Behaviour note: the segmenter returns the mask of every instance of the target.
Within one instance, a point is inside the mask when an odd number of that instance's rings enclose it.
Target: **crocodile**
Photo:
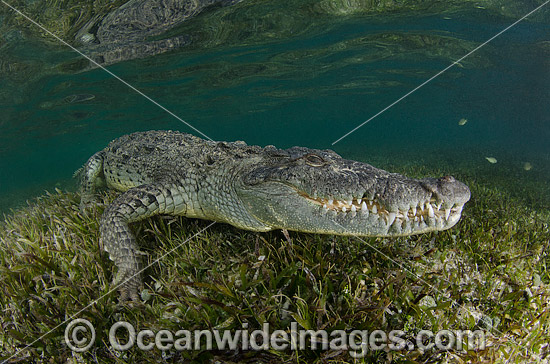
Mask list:
[[[279,149],[273,146],[250,146],[243,142],[219,142],[204,140],[193,135],[172,131],[146,131],[122,136],[91,157],[84,166],[81,179],[81,210],[93,204],[97,188],[102,185],[122,192],[105,210],[100,221],[100,243],[119,269],[113,284],[120,287],[120,300],[138,300],[138,292],[141,285],[140,266],[140,253],[129,224],[158,214],[177,215],[227,223],[242,229],[261,232],[277,229],[323,234],[389,237],[411,235],[451,228],[459,221],[463,207],[470,197],[468,186],[451,177],[414,179],[373,167],[368,164],[343,158],[333,151],[294,147],[287,149]]]
[[[191,37],[185,34],[164,38],[163,34],[200,14],[210,8],[232,6],[243,0],[130,0],[112,11],[105,16],[97,15],[91,19],[76,32],[75,42],[86,45],[80,49],[88,55],[97,64],[105,66],[122,61],[156,55],[188,45],[191,41]],[[95,64],[90,64],[90,68],[95,68]]]

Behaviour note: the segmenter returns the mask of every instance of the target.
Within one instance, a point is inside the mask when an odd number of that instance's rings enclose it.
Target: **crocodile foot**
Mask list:
[[[112,285],[113,287],[118,289],[120,294],[119,298],[119,302],[123,303],[127,301],[136,302],[141,302],[139,293],[141,284],[141,274],[139,273],[132,272],[128,269],[120,268],[115,279],[113,280]]]

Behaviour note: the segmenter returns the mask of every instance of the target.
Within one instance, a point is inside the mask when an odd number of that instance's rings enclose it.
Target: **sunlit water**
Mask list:
[[[243,29],[216,45],[213,36],[186,48],[146,59],[127,61],[108,67],[111,71],[214,140],[243,140],[250,144],[289,147],[295,145],[333,149],[346,157],[363,160],[384,167],[412,164],[437,169],[466,171],[471,168],[477,176],[508,176],[511,188],[516,190],[527,180],[540,187],[542,207],[548,207],[549,149],[550,52],[548,19],[522,22],[335,145],[334,141],[419,85],[512,23],[515,19],[487,15],[481,9],[450,14],[335,17],[316,19],[316,24],[307,24],[308,18],[293,19],[284,31],[269,29]],[[151,129],[169,129],[197,133],[102,70],[71,72],[66,68],[81,57],[62,45],[23,38],[14,29],[0,51],[27,66],[2,73],[0,87],[0,210],[5,212],[54,187],[76,188],[71,176],[91,155],[122,134]],[[205,20],[199,17],[186,27],[195,29]],[[498,162],[491,165],[485,157],[494,157]],[[231,16],[238,21],[240,14],[235,10]],[[469,120],[463,125],[457,125],[461,118]]]

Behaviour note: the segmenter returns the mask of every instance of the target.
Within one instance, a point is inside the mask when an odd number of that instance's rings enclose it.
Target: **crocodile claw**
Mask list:
[[[140,274],[133,274],[128,270],[121,268],[117,274],[116,278],[113,280],[112,285],[113,287],[118,289],[120,294],[119,298],[119,302],[124,302],[128,301],[137,302],[141,302],[139,292],[141,284],[141,278]]]

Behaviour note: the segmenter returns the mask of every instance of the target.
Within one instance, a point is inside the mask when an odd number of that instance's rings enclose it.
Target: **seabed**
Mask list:
[[[40,197],[6,216],[0,228],[1,329],[0,334],[1,359],[46,361],[99,363],[195,360],[199,362],[273,362],[316,363],[373,362],[415,363],[438,362],[457,363],[544,362],[549,352],[549,297],[548,246],[550,237],[548,213],[528,206],[518,198],[466,176],[456,175],[470,186],[472,195],[457,226],[447,231],[394,239],[341,237],[290,232],[290,241],[279,231],[260,234],[241,230],[219,223],[188,240],[209,225],[208,221],[168,217],[158,217],[133,225],[148,263],[163,258],[146,270],[142,304],[119,305],[116,292],[109,293],[115,267],[98,245],[99,217],[114,194],[103,194],[100,203],[87,215],[80,214],[78,194],[58,190]],[[402,330],[411,342],[420,330],[484,330],[484,345],[461,350],[370,350],[363,358],[353,359],[347,350],[206,350],[140,350],[116,351],[109,344],[109,330],[116,321],[130,321],[137,329],[166,330],[240,330],[246,322],[250,332],[269,322],[270,330],[289,330],[293,321],[301,328],[315,330],[368,330]],[[96,327],[96,341],[85,353],[73,353],[64,342],[65,319],[86,318]],[[409,165],[396,172],[426,175],[428,171]],[[446,171],[432,171],[431,175],[440,175]]]

